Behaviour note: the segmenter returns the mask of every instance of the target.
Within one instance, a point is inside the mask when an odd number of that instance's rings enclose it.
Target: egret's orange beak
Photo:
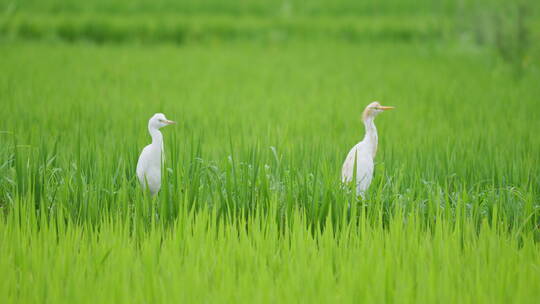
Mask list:
[[[177,123],[174,121],[168,120],[164,120],[163,122],[169,125],[172,125]]]
[[[394,106],[380,106],[377,108],[384,111],[388,110],[391,110],[395,108]]]

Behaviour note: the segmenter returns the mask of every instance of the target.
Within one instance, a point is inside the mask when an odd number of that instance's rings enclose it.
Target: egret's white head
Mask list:
[[[148,124],[149,128],[155,129],[159,129],[168,125],[175,124],[177,123],[173,121],[167,119],[164,114],[160,113],[157,113],[151,117]]]
[[[395,108],[392,106],[383,106],[377,101],[373,101],[375,102],[370,103],[365,109],[363,113],[363,120],[370,119],[368,118],[373,118],[383,111],[391,110]]]

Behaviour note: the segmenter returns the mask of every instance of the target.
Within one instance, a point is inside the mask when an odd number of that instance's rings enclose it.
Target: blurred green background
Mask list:
[[[487,1],[457,0],[410,0],[358,1],[348,0],[326,1],[277,1],[261,0],[241,1],[207,0],[198,1],[190,0],[179,1],[167,0],[148,1],[144,0],[102,0],[84,1],[38,0],[16,1],[3,0],[0,6],[0,33],[3,41],[16,38],[32,40],[40,39],[70,42],[79,41],[98,43],[168,43],[181,44],[197,42],[219,43],[234,40],[248,40],[266,43],[277,43],[294,40],[329,39],[359,43],[379,41],[403,41],[412,42],[435,41],[453,41],[465,46],[484,47],[495,50],[505,60],[517,66],[528,66],[538,59],[539,22],[537,1],[529,0],[506,1],[498,0]]]

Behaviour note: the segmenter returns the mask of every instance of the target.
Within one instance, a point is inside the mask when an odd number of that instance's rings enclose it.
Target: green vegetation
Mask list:
[[[266,1],[231,3],[223,1],[104,1],[68,2],[48,0],[5,3],[0,26],[0,269],[0,299],[4,302],[88,303],[195,302],[277,302],[534,303],[540,296],[540,125],[538,47],[534,40],[536,19],[533,8],[521,28],[509,17],[500,27],[505,44],[490,26],[476,26],[452,15],[459,8],[449,1],[437,6],[428,1],[389,1],[379,7],[371,2],[354,8],[350,2],[291,2],[297,14],[286,18],[275,13],[279,8]],[[397,108],[376,118],[380,141],[374,180],[365,200],[359,200],[340,184],[340,168],[348,150],[363,137],[361,111],[373,99]],[[146,122],[157,111],[180,123],[164,130],[166,157],[163,189],[155,200],[143,196],[134,173],[141,147],[149,143]]]

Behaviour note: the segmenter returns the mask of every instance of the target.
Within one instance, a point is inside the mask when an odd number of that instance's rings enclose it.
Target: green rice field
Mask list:
[[[286,1],[278,6],[266,1],[231,3],[223,1],[93,1],[83,4],[51,0],[4,3],[0,28],[0,303],[536,303],[540,295],[540,51],[536,7],[532,5],[525,23],[527,44],[511,29],[475,28],[466,15],[456,19],[454,2],[391,1],[361,5],[344,0],[335,3]],[[348,151],[363,138],[362,110],[374,99],[397,108],[376,117],[379,141],[373,181],[363,200],[341,184],[341,168]],[[165,152],[162,189],[155,198],[144,195],[135,174],[139,153],[150,141],[147,119],[160,111],[179,123],[163,129]],[[497,35],[508,35],[503,46]]]

